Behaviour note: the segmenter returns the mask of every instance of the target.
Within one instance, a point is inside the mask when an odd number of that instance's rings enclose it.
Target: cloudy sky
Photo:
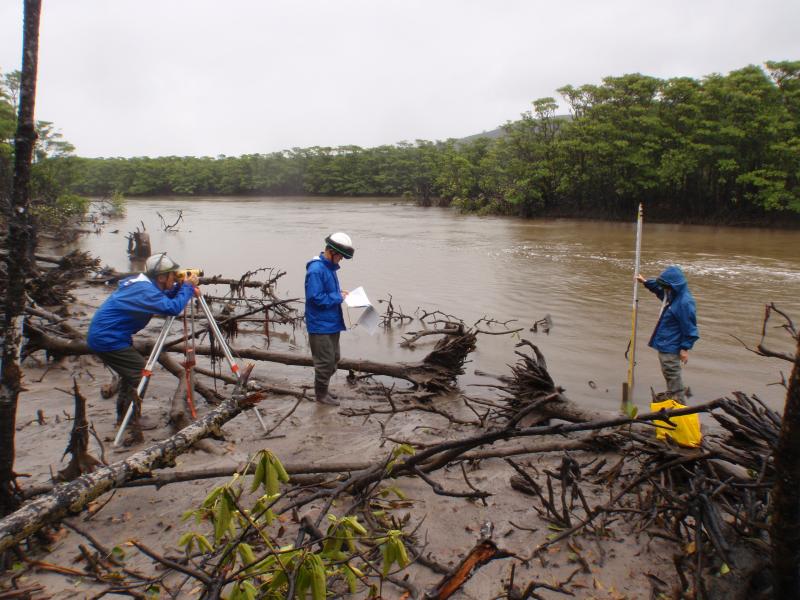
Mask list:
[[[458,138],[490,129],[518,117],[536,97],[557,96],[556,88],[566,84],[599,83],[604,76],[638,72],[659,77],[688,76],[697,78],[771,60],[800,60],[800,0],[576,0],[561,2],[533,0],[43,0],[36,117],[54,122],[82,156],[236,155],[318,145],[377,145],[405,140]],[[23,0],[1,0],[0,5],[0,70],[20,69]]]

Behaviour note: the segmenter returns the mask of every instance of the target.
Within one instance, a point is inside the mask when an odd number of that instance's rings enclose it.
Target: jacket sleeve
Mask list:
[[[699,332],[696,323],[696,309],[693,300],[686,302],[681,302],[677,308],[676,315],[681,331],[681,335],[680,350],[690,350],[699,337]]]
[[[647,279],[644,283],[646,288],[657,296],[659,300],[663,300],[664,296],[664,289],[658,284],[656,279]]]
[[[323,277],[319,272],[313,271],[309,271],[306,275],[305,287],[306,297],[307,301],[320,308],[327,308],[341,304],[343,300],[341,293],[336,290],[329,292],[325,292]]]
[[[140,285],[138,289],[133,289],[131,293],[119,299],[119,308],[123,310],[171,316],[178,316],[183,310],[193,296],[194,288],[191,284],[184,283],[172,298],[154,286],[149,284]]]

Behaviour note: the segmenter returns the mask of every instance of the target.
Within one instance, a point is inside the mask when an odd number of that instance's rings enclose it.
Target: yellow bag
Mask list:
[[[687,415],[670,417],[670,421],[674,426],[664,421],[656,420],[652,422],[656,425],[656,438],[662,441],[668,437],[681,446],[686,447],[695,448],[700,445],[702,438],[702,434],[700,428],[699,415],[697,413]],[[662,409],[669,410],[686,408],[686,406],[679,403],[672,399],[668,399],[660,402],[653,402],[650,404],[651,412],[656,412]]]

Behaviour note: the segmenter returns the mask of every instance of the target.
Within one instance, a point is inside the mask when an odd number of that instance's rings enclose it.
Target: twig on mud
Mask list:
[[[192,569],[162,556],[137,540],[133,539],[129,542],[150,558],[171,569],[192,577],[203,583],[207,586],[211,586],[213,582],[204,572]]]
[[[429,485],[435,494],[445,496],[466,498],[475,499],[482,499],[493,495],[489,492],[485,492],[477,490],[472,492],[462,492],[448,491],[441,487],[442,486],[417,467],[413,467],[413,472]],[[470,486],[474,491],[476,489],[470,485]]]
[[[262,437],[266,438],[274,431],[289,417],[293,414],[302,401],[302,399],[298,398],[293,406],[284,416],[279,419],[273,427],[265,432]]]

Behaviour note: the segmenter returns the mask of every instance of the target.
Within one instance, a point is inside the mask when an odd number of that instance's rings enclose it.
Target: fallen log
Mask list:
[[[416,363],[382,363],[374,361],[357,359],[341,359],[338,369],[364,372],[407,380],[414,385],[435,392],[448,391],[452,386],[467,355],[462,352],[471,352],[474,347],[474,334],[468,333],[455,339],[442,340],[448,344],[436,347],[423,361]],[[25,329],[29,340],[28,352],[40,349],[59,356],[83,355],[92,353],[85,341],[76,339],[67,340],[50,335],[32,324]],[[288,365],[313,367],[313,360],[311,356],[249,348],[230,348],[235,355],[243,359],[271,362]],[[137,341],[133,344],[135,348],[145,355],[149,354],[152,347],[152,342]],[[195,354],[208,356],[214,354],[209,345],[195,347]],[[164,351],[184,353],[186,347],[178,345]]]
[[[251,280],[243,278],[239,279],[225,278],[220,275],[204,277],[200,278],[200,285],[227,285],[234,289],[245,288],[251,288],[266,289],[273,285],[282,277],[287,273],[282,271],[265,281]]]
[[[261,399],[261,394],[254,394],[238,404],[229,398],[217,408],[171,437],[148,447],[123,460],[84,475],[70,482],[56,486],[51,493],[33,500],[0,520],[0,552],[4,551],[49,524],[55,523],[66,515],[80,512],[91,501],[108,491],[138,477],[147,476],[153,468],[162,468],[172,465],[175,458],[187,450],[196,442],[214,433],[225,423]]]
[[[514,444],[466,452],[457,459],[470,461],[521,455],[576,450],[586,450],[594,447],[591,437],[583,437],[576,439]],[[159,488],[171,484],[206,479],[229,477],[243,469],[247,463],[209,468],[167,472],[130,480],[118,486],[125,488],[152,486]],[[283,466],[292,479],[292,483],[301,483],[301,477],[323,474],[345,474],[368,469],[374,466],[374,461],[363,462],[321,463],[322,464],[284,462]],[[52,491],[54,486],[48,483],[25,487],[22,492],[24,498],[31,498]],[[424,472],[432,471],[444,466],[440,461],[434,460],[424,464],[421,468]]]
[[[362,359],[341,359],[338,365],[339,370],[355,371],[387,376],[408,381],[416,387],[421,387],[432,392],[440,392],[449,391],[453,386],[466,356],[463,352],[471,352],[474,348],[474,334],[467,333],[464,337],[471,336],[472,344],[462,342],[459,346],[458,340],[444,340],[454,345],[453,353],[444,358],[442,349],[438,347],[419,363],[384,363]],[[270,351],[253,348],[232,349],[235,355],[244,359],[271,362],[293,366],[302,366],[313,367],[313,358],[309,355],[301,355],[285,352]],[[199,346],[195,348],[195,354],[208,356],[212,354],[211,346]],[[184,352],[185,348],[181,346],[174,346],[170,351]]]
[[[38,254],[34,254],[34,260],[45,263],[54,264],[61,268],[66,270],[79,269],[90,269],[99,267],[100,260],[91,258],[90,252],[82,252],[77,250],[61,256]],[[0,249],[0,257],[7,257],[8,251],[4,249]]]

